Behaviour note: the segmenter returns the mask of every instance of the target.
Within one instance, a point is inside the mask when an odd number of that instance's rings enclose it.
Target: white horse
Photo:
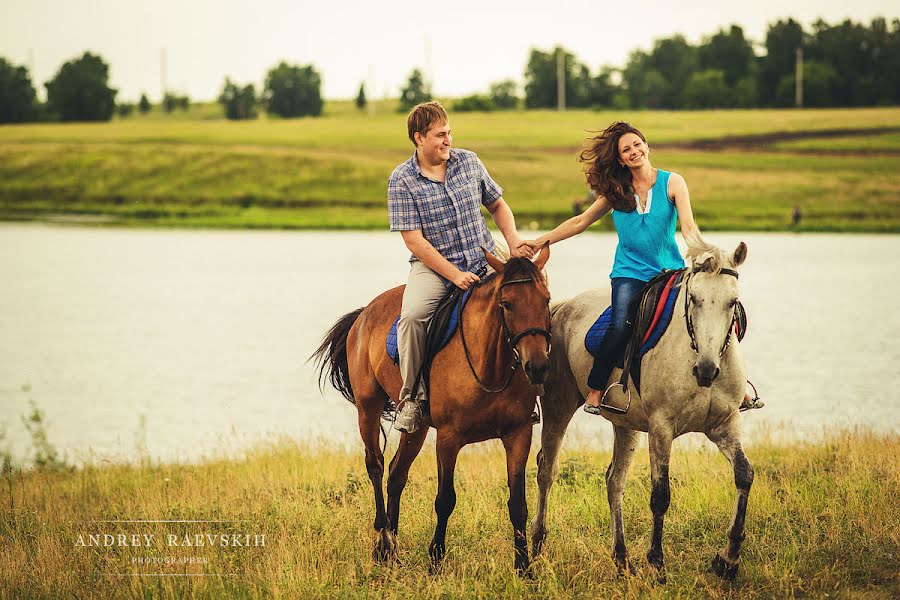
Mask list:
[[[730,343],[734,330],[738,297],[738,274],[735,270],[746,258],[747,248],[742,241],[731,255],[697,237],[688,241],[688,255],[693,262],[679,288],[672,320],[655,347],[643,356],[640,395],[630,379],[631,406],[624,415],[604,410],[602,413],[614,426],[614,454],[606,474],[613,540],[613,557],[620,572],[631,569],[624,537],[622,505],[626,476],[635,451],[639,431],[648,432],[651,469],[653,529],[647,560],[657,570],[660,581],[665,580],[662,540],[663,520],[670,501],[668,470],[673,439],[687,432],[703,432],[733,465],[737,497],[725,547],[713,557],[711,570],[724,579],[734,579],[738,569],[748,497],[753,480],[753,469],[742,448],[739,411],[747,378],[738,343]],[[601,310],[609,304],[609,292],[589,291],[552,307],[553,352],[551,370],[543,398],[544,419],[541,450],[538,455],[538,509],[531,526],[533,554],[538,555],[547,535],[546,518],[548,493],[556,477],[559,448],[570,419],[589,392],[586,382],[593,360],[584,347],[585,336]],[[606,396],[605,403],[624,408],[630,402],[622,387],[614,386]],[[619,382],[623,369],[615,368],[609,382]]]

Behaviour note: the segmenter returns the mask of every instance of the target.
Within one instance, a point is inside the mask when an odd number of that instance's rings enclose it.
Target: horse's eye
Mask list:
[[[506,301],[501,301],[500,304],[500,306],[504,309],[508,310],[512,307],[511,306],[510,302]]]

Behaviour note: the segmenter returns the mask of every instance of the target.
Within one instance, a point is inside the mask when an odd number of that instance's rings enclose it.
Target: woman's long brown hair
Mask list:
[[[579,154],[579,162],[586,163],[585,173],[589,187],[599,195],[605,197],[613,209],[623,212],[630,212],[636,209],[632,176],[628,168],[620,164],[618,146],[619,139],[626,133],[633,133],[646,143],[646,138],[639,130],[628,123],[619,121],[612,124],[588,142],[587,147]]]

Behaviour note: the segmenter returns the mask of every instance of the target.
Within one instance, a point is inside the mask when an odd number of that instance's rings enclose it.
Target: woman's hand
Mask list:
[[[522,240],[519,244],[519,249],[528,248],[531,252],[532,257],[535,252],[539,250],[544,244],[543,242],[539,242],[535,240]]]
[[[510,253],[511,257],[519,257],[531,259],[534,257],[534,248],[526,241],[519,238],[510,244]]]

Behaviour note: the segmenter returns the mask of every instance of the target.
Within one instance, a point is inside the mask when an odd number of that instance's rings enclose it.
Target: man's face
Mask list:
[[[449,122],[436,122],[431,125],[424,136],[418,133],[414,134],[418,150],[424,160],[430,164],[437,164],[449,160],[452,143],[452,137]]]

